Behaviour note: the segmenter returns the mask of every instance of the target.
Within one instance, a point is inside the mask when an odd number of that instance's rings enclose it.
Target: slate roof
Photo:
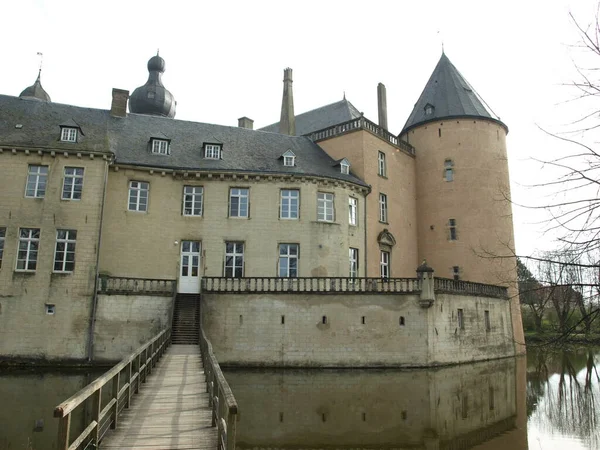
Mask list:
[[[347,99],[342,100],[298,115],[296,115],[296,136],[306,135],[314,131],[316,131],[361,117],[361,113]],[[262,128],[259,130],[277,133],[279,133],[279,122],[278,122]]]
[[[449,60],[447,56],[443,53],[406,123],[401,133],[402,134],[417,126],[428,122],[442,119],[463,117],[486,118],[499,122],[503,127],[508,128],[500,120]],[[426,114],[426,105],[434,106],[432,114]]]
[[[116,163],[177,170],[257,172],[268,174],[292,173],[299,175],[311,175],[343,180],[365,186],[364,182],[355,176],[342,174],[331,164],[335,161],[322,149],[308,138],[283,135],[242,128],[177,120],[157,116],[129,114],[124,118],[113,117],[108,110],[93,109],[0,95],[0,145],[7,147],[47,148],[81,151],[106,151],[114,153]],[[60,142],[60,125],[74,121],[81,129],[77,143]],[[223,142],[223,160],[203,159],[203,143]],[[152,137],[170,139],[170,156],[164,156],[151,153],[149,144]],[[296,167],[285,167],[280,157],[286,150],[292,150],[296,156]],[[19,130],[17,124],[23,125]]]
[[[49,102],[51,101],[50,97],[46,91],[42,87],[40,78],[41,76],[41,68],[38,75],[38,76],[34,84],[26,88],[20,93],[20,97],[30,98],[39,100]]]

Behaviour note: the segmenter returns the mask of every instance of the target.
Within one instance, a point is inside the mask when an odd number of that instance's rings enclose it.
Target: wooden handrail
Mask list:
[[[59,428],[57,441],[59,450],[74,450],[88,444],[92,441],[96,448],[108,429],[117,427],[118,417],[123,408],[128,408],[133,394],[138,392],[140,383],[145,381],[147,376],[163,354],[170,343],[170,329],[165,329],[125,358],[104,374],[59,405],[54,410],[54,417],[59,418]],[[72,412],[91,397],[93,405],[91,416],[85,424],[85,428],[70,444],[70,428]],[[106,404],[102,405],[102,390],[104,386],[112,381],[112,393]],[[124,378],[120,378],[124,371]]]
[[[236,432],[236,426],[238,410],[238,406],[233,393],[228,383],[225,378],[214,354],[211,342],[208,340],[201,324],[200,329],[199,341],[205,374],[206,378],[207,390],[209,394],[209,405],[212,409],[212,425],[218,427],[218,448],[224,450],[235,450]]]

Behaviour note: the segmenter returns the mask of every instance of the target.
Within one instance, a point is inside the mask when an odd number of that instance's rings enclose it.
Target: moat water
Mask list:
[[[553,351],[529,347],[527,358],[509,359],[430,370],[226,370],[226,376],[239,403],[240,416],[237,425],[237,445],[241,449],[382,448],[511,450],[600,449],[600,376],[596,366],[600,364],[600,349],[584,348],[567,351]],[[0,449],[23,450],[56,449],[57,420],[52,417],[54,407],[98,376],[99,372],[0,371]],[[74,416],[72,428],[77,429],[83,418]]]

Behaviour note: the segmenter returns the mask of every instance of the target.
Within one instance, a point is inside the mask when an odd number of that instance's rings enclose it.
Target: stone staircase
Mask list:
[[[172,344],[192,344],[197,345],[199,341],[200,313],[199,307],[200,303],[200,295],[196,294],[177,294],[175,303],[172,326],[172,332],[171,336]]]

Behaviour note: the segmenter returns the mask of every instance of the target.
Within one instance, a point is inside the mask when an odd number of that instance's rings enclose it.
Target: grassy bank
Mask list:
[[[537,332],[527,331],[525,335],[526,344],[542,344],[546,343],[550,344],[557,343],[579,344],[590,345],[600,345],[600,333],[587,334],[573,333],[565,335],[555,332],[545,332],[541,333]]]

